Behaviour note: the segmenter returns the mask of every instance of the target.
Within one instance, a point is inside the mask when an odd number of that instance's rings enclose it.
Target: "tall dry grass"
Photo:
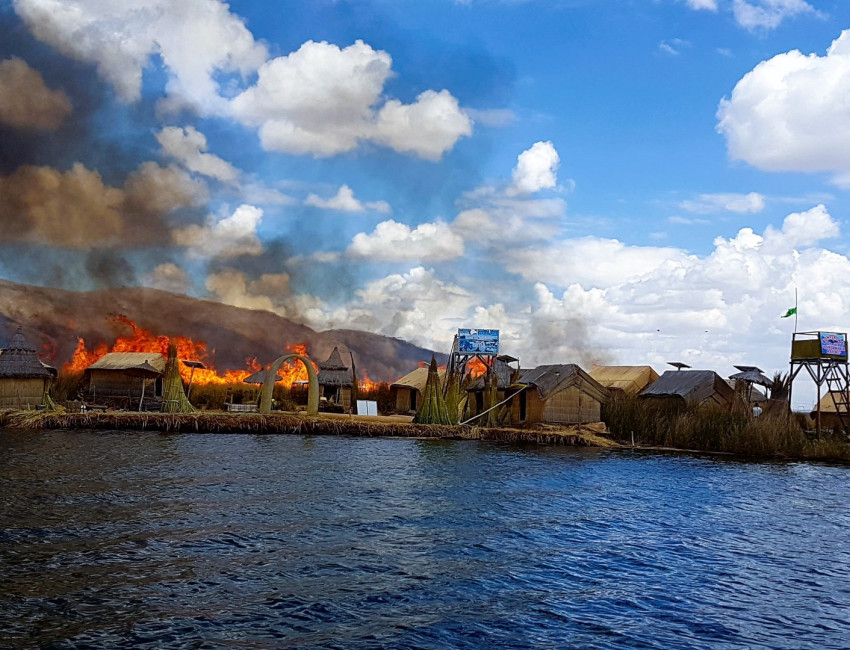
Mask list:
[[[762,458],[769,458],[850,460],[850,443],[841,435],[810,439],[800,426],[797,419],[786,412],[782,412],[753,417],[744,408],[730,409],[712,405],[694,406],[624,397],[611,399],[603,411],[603,419],[611,432],[622,441],[630,441],[633,433],[636,444],[725,453]]]

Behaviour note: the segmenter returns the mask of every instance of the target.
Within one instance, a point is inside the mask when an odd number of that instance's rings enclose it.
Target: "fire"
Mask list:
[[[371,380],[365,370],[363,379],[358,381],[358,389],[361,391],[373,391],[378,389],[380,384]]]
[[[194,384],[217,384],[240,383],[247,377],[263,368],[256,358],[246,358],[246,369],[228,370],[220,375],[209,360],[206,341],[198,341],[182,336],[169,337],[162,335],[156,335],[139,327],[131,320],[124,316],[118,315],[111,317],[113,321],[130,328],[131,334],[118,337],[111,347],[105,343],[101,343],[89,351],[83,338],[79,338],[77,347],[70,362],[63,365],[63,372],[72,373],[80,373],[109,352],[140,352],[157,353],[167,356],[169,344],[173,342],[177,347],[177,357],[181,360],[204,362],[205,368],[192,368],[180,363],[179,368],[181,377],[187,384],[190,380]],[[283,378],[280,383],[288,387],[295,381],[307,380],[307,371],[300,362],[295,364],[286,362],[277,373]],[[307,357],[306,344],[286,345],[287,351]]]
[[[485,374],[492,363],[491,360],[489,364],[484,362],[481,358],[476,356],[469,360],[466,365],[466,369],[472,378],[475,379]]]

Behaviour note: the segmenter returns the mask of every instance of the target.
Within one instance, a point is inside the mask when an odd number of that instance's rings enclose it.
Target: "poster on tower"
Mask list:
[[[499,330],[491,329],[458,329],[458,352],[461,354],[473,354],[494,356],[499,354]]]
[[[847,352],[845,335],[840,333],[834,333],[820,332],[819,334],[821,349],[821,355],[826,356],[847,359]]]

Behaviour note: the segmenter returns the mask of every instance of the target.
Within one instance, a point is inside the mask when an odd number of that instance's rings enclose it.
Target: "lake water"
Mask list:
[[[510,446],[467,441],[95,432],[0,432],[0,647],[276,648],[281,647],[393,648],[540,647],[633,648],[847,648],[850,644],[850,468],[802,463],[761,463],[632,452]]]

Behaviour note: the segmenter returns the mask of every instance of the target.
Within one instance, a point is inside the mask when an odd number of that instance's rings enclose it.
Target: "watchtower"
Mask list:
[[[850,433],[850,376],[848,370],[847,333],[825,332],[795,332],[792,336],[789,387],[789,405],[793,388],[793,381],[804,367],[817,386],[817,400],[816,425],[818,437],[821,431],[821,389],[825,383],[832,400],[838,421],[845,435]]]

